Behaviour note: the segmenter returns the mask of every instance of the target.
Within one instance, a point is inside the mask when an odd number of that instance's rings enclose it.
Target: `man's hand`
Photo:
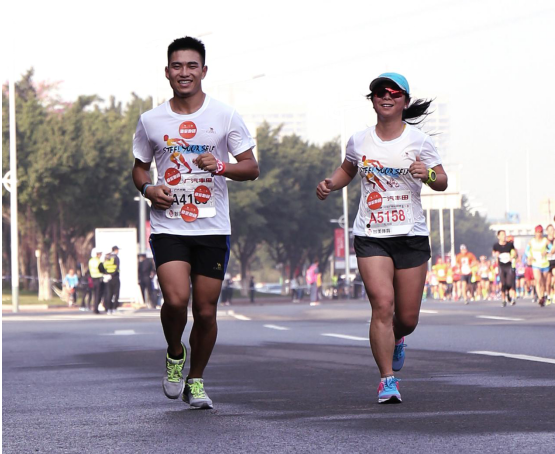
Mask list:
[[[193,159],[193,163],[202,170],[207,172],[216,173],[218,169],[218,161],[212,153],[204,153]]]
[[[320,182],[317,187],[316,191],[317,197],[321,200],[325,200],[330,193],[331,193],[334,188],[334,186],[333,182],[331,178],[326,178],[326,179]]]
[[[425,164],[421,161],[419,156],[416,156],[416,160],[413,162],[409,168],[409,171],[414,179],[421,179],[424,183],[429,179],[428,170]]]
[[[173,198],[171,195],[171,189],[164,185],[160,185],[156,186],[152,185],[147,187],[145,193],[145,197],[149,199],[152,203],[153,207],[157,209],[165,210],[170,208],[173,202]]]

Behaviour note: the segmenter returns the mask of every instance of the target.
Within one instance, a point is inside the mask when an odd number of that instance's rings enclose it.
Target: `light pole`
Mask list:
[[[18,257],[19,253],[18,232],[18,217],[17,194],[17,178],[16,143],[16,108],[14,72],[12,68],[12,75],[9,81],[9,117],[10,155],[10,189],[11,245],[11,263],[12,285],[12,309],[15,314],[19,311],[19,280]]]
[[[344,227],[344,240],[345,244],[344,248],[345,262],[345,269],[347,288],[347,299],[350,299],[350,253],[349,230],[348,203],[348,190],[347,185],[342,188],[343,207]],[[341,161],[340,166],[345,159],[346,155],[345,109],[342,109],[341,114]]]

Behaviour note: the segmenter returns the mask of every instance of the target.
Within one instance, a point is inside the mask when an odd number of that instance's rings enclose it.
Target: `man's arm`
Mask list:
[[[171,192],[170,188],[164,185],[160,185],[156,186],[151,184],[150,169],[151,163],[145,163],[136,158],[132,173],[133,180],[136,187],[140,192],[145,184],[150,184],[143,195],[150,200],[154,208],[164,210],[170,208],[173,202],[173,198],[170,196]]]
[[[235,156],[237,163],[225,163],[225,169],[218,174],[226,177],[232,180],[239,181],[255,180],[260,174],[258,164],[251,149],[246,151]],[[218,172],[218,166],[222,164],[212,153],[204,153],[200,155],[193,161],[201,170],[214,173]]]

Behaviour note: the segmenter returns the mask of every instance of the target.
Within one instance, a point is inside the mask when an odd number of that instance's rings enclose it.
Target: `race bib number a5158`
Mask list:
[[[410,191],[388,191],[387,193],[371,192],[366,195],[365,226],[366,235],[374,237],[384,237],[409,234],[413,228],[414,224],[411,195]]]

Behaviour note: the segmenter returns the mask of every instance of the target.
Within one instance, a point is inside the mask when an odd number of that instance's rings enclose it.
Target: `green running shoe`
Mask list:
[[[184,388],[184,381],[182,371],[185,364],[187,353],[185,346],[182,343],[183,349],[183,358],[179,360],[175,360],[166,355],[166,367],[167,373],[163,380],[163,389],[166,396],[171,399],[177,399],[182,395]]]
[[[213,407],[212,401],[207,395],[204,389],[203,379],[197,378],[191,379],[187,378],[182,398],[184,402],[188,403],[192,407],[203,409],[212,409]]]

